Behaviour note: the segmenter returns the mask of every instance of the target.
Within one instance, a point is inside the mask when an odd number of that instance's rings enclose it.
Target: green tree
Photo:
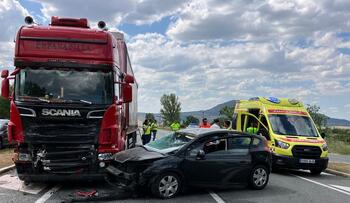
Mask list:
[[[0,118],[9,118],[9,117],[10,101],[2,97],[0,97]]]
[[[220,113],[218,114],[225,116],[229,119],[232,120],[234,112],[234,106],[230,107],[228,106],[224,106],[220,111]]]
[[[155,117],[153,113],[146,113],[146,114],[145,118],[149,120],[155,120]]]
[[[199,124],[199,119],[196,117],[192,115],[188,115],[190,116],[187,116],[184,122],[184,125],[187,126],[191,123],[194,123]]]
[[[168,95],[166,94],[163,95],[160,100],[162,107],[160,111],[161,115],[165,125],[169,125],[175,121],[180,121],[180,117],[181,105],[178,98],[175,94],[172,93]]]
[[[307,110],[312,118],[318,129],[322,129],[321,128],[326,126],[328,117],[323,114],[319,113],[320,109],[320,107],[316,105],[312,105],[308,104],[307,106]]]

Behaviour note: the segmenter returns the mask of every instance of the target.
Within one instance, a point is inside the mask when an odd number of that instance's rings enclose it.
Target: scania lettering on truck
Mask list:
[[[110,32],[106,30],[104,21],[99,22],[100,29],[91,29],[86,18],[79,19],[52,17],[50,26],[35,25],[31,18],[27,16],[26,21],[30,25],[22,26],[18,31],[15,44],[14,71],[9,75],[8,70],[2,71],[2,96],[10,99],[10,121],[8,125],[8,140],[17,143],[15,151],[14,160],[18,175],[21,180],[30,181],[78,179],[90,179],[101,178],[113,154],[128,148],[135,146],[137,125],[137,84],[135,80],[123,34]],[[10,79],[14,79],[14,86],[13,93],[9,96],[9,83]]]
[[[325,141],[318,131],[312,119],[302,103],[295,99],[288,99],[271,97],[267,98],[259,97],[255,97],[248,100],[241,100],[236,104],[233,117],[232,128],[241,131],[249,133],[259,134],[265,137],[268,141],[269,146],[272,152],[273,164],[272,162],[273,169],[285,168],[294,169],[304,169],[309,170],[314,174],[320,174],[323,170],[327,168],[328,162],[328,148]]]

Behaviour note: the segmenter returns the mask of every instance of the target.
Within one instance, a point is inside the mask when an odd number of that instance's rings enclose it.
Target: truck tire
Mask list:
[[[311,174],[314,175],[320,175],[321,174],[323,170],[321,169],[310,169]]]
[[[151,190],[152,194],[160,198],[165,199],[169,199],[174,197],[179,194],[182,189],[182,181],[180,177],[176,174],[171,172],[164,172],[157,176],[151,184]]]

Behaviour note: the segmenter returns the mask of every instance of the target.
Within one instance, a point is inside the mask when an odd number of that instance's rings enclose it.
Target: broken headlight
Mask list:
[[[98,160],[101,161],[111,160],[113,156],[113,154],[111,153],[101,153],[103,154],[98,154]]]

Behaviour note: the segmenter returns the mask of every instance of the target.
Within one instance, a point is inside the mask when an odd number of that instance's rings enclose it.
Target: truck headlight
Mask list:
[[[111,160],[113,155],[112,153],[101,153],[103,154],[98,154],[98,160],[101,161]]]
[[[328,145],[326,143],[322,145],[323,152],[324,151],[328,151]]]
[[[288,149],[290,145],[287,143],[277,140],[275,140],[275,143],[277,147],[284,149]]]

